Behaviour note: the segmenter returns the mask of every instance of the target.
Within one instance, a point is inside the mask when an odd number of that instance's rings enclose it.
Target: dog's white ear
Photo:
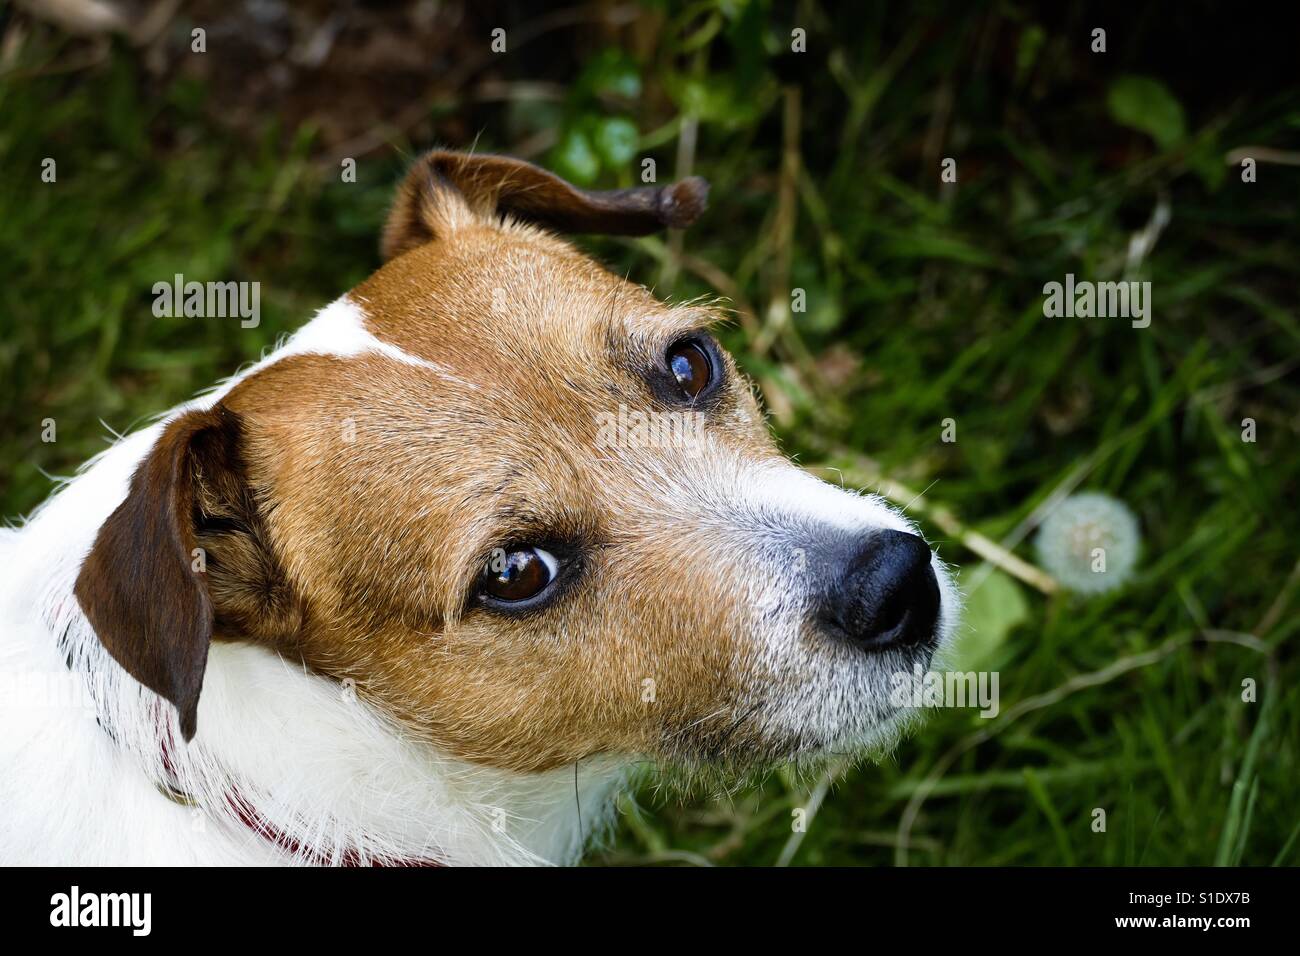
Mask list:
[[[213,628],[214,613],[207,580],[206,559],[196,544],[196,517],[205,494],[200,485],[219,482],[237,466],[240,421],[234,413],[219,405],[209,410],[187,412],[168,424],[154,448],[133,475],[127,497],[105,522],[81,568],[75,586],[76,599],[107,651],[136,679],[175,705],[183,737],[188,741],[195,734],[198,704]]]
[[[431,151],[417,161],[399,188],[382,235],[381,250],[385,261],[446,234],[469,217],[506,215],[561,232],[618,235],[646,235],[668,227],[683,228],[694,222],[707,206],[708,182],[696,176],[666,186],[604,191],[586,191],[533,164],[503,156]]]

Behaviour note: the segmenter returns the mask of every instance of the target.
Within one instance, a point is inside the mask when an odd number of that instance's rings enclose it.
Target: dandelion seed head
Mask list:
[[[1085,492],[1067,498],[1042,522],[1035,542],[1040,564],[1067,589],[1084,594],[1098,594],[1116,589],[1131,579],[1139,555],[1141,539],[1136,517],[1124,503],[1108,495],[1095,492]]]

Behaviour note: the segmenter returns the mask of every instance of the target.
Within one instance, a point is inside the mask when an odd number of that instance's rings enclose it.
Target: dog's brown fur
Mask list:
[[[599,752],[676,754],[688,727],[694,748],[721,748],[747,732],[733,717],[740,701],[752,701],[767,676],[745,645],[750,612],[727,576],[709,572],[731,560],[700,514],[696,492],[715,479],[720,455],[738,462],[777,458],[751,390],[727,358],[723,391],[705,408],[711,459],[672,449],[601,449],[596,440],[597,416],[618,408],[677,412],[646,384],[671,341],[716,319],[708,310],[665,306],[643,289],[610,274],[562,240],[524,223],[500,220],[498,202],[537,221],[575,225],[618,221],[617,202],[594,211],[547,176],[527,180],[533,191],[502,189],[497,169],[431,177],[427,159],[404,185],[385,233],[384,247],[395,256],[351,294],[375,337],[436,368],[375,354],[289,357],[241,381],[213,412],[189,412],[173,423],[141,472],[152,474],[215,415],[238,452],[192,457],[171,472],[183,491],[169,493],[176,520],[207,554],[204,594],[211,594],[218,639],[261,641],[322,674],[345,680],[429,741],[457,756],[523,772],[552,768]],[[534,613],[516,616],[489,611],[471,600],[473,585],[492,547],[554,540],[571,545],[580,569],[561,599]],[[101,534],[77,594],[100,633],[121,632],[95,588],[127,546]],[[641,196],[625,231],[644,231],[667,200]],[[150,652],[139,647],[122,652],[107,646],[138,677]],[[191,713],[198,694],[150,683]],[[140,501],[127,500],[113,522],[126,524]],[[133,487],[132,497],[168,495],[164,487]]]

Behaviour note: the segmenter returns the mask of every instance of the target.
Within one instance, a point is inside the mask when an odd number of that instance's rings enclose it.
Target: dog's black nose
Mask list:
[[[817,615],[825,629],[863,649],[909,648],[933,643],[940,602],[938,583],[931,566],[931,550],[919,536],[892,530],[873,531],[851,555],[837,581],[825,594]]]

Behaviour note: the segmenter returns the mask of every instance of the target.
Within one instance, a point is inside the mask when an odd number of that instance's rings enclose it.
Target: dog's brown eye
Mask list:
[[[668,350],[667,357],[668,364],[676,381],[688,397],[694,398],[700,395],[710,384],[713,374],[712,362],[703,348],[696,342],[688,341],[677,344]]]
[[[541,593],[555,577],[558,570],[558,561],[552,554],[540,548],[528,547],[510,551],[500,548],[494,550],[484,570],[481,588],[485,594],[500,601],[509,602],[525,601]]]

